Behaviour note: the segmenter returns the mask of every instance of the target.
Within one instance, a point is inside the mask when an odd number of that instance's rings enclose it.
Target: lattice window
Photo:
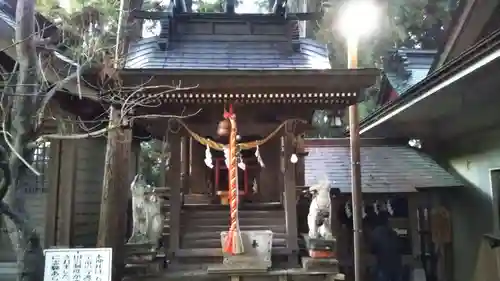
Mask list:
[[[37,176],[31,173],[29,174],[32,175],[28,177],[27,176],[28,180],[25,184],[25,193],[31,193],[46,192],[48,177],[47,175],[48,169],[49,156],[50,142],[46,142],[41,144],[34,150],[33,157],[32,165],[35,169],[41,173],[41,175]]]

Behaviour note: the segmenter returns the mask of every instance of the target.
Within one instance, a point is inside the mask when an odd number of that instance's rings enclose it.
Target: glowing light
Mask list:
[[[298,162],[298,158],[296,154],[295,153],[291,155],[290,162],[294,164],[296,164]]]
[[[367,35],[375,29],[379,25],[377,24],[380,14],[380,7],[372,0],[351,0],[342,6],[341,11],[341,15],[339,21],[339,28],[341,32],[346,38],[353,37],[359,38],[359,37]]]

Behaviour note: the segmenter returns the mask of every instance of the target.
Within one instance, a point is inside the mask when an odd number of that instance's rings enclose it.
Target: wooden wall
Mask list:
[[[66,140],[58,142],[59,150],[59,161],[55,161],[51,174],[50,198],[51,202],[48,208],[47,226],[50,237],[47,238],[48,246],[73,246],[92,247],[96,245],[100,211],[100,207],[102,191],[102,179],[103,179],[106,142],[105,138],[96,138],[80,140]],[[130,168],[131,181],[135,173],[137,161],[132,160],[133,164]],[[138,145],[136,145],[133,158],[137,160],[138,152]],[[53,212],[58,215],[52,216]]]
[[[281,141],[279,137],[275,137],[261,147],[260,148],[260,153],[265,166],[261,171],[259,177],[259,195],[267,201],[273,201],[275,202],[280,201],[282,194],[283,190],[283,180],[280,171],[280,151]]]
[[[44,245],[45,233],[45,222],[48,193],[47,170],[49,159],[50,148],[49,145],[44,145],[39,149],[37,149],[32,164],[42,175],[38,176],[29,171],[22,181],[20,187],[19,193],[24,199],[24,203],[25,213],[30,222],[35,228],[39,234],[42,242],[42,246]],[[0,220],[0,261],[7,261],[15,259],[14,253],[2,217]]]
[[[258,178],[259,192],[259,197],[266,201],[280,201],[283,190],[283,183],[282,179],[279,175],[280,167],[280,137],[275,137],[261,147],[260,148],[260,153],[265,165],[262,169]],[[213,169],[208,169],[204,163],[205,153],[205,148],[190,137],[189,150],[189,171],[188,184],[190,193],[203,194],[208,192],[208,187],[207,180],[214,171]],[[251,189],[252,182],[249,183]],[[177,159],[173,158],[174,162]]]
[[[36,185],[36,175],[31,175],[23,181],[22,187],[25,189],[21,191],[23,194],[25,202],[25,213],[31,223],[35,228],[40,236],[42,242],[42,246],[44,246],[45,232],[45,221],[47,201],[47,194],[45,185],[40,188],[35,189],[27,187]],[[15,257],[3,218],[0,218],[0,262],[13,261]]]
[[[72,226],[72,239],[71,244],[74,246],[92,246],[96,244],[100,212],[100,207],[102,191],[103,168],[106,142],[105,139],[91,139],[93,140],[77,141],[76,144],[75,158],[74,185],[74,203]]]

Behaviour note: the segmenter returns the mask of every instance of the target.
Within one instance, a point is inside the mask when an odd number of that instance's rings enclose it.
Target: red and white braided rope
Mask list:
[[[237,154],[237,146],[236,139],[237,133],[236,116],[232,112],[232,108],[230,108],[230,112],[223,115],[230,121],[231,128],[229,140],[229,165],[228,169],[229,175],[229,189],[230,211],[230,227],[223,250],[226,252],[234,255],[243,253],[244,250],[239,227],[238,208],[239,200],[237,175],[238,171]]]

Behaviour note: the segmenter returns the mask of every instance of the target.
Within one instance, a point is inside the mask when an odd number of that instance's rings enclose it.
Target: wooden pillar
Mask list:
[[[188,137],[184,135],[182,136],[181,137],[181,143],[180,150],[181,154],[180,156],[181,168],[180,172],[181,192],[182,194],[186,194],[189,193],[188,187],[189,177],[189,137]]]
[[[62,141],[61,156],[61,162],[64,163],[61,167],[58,192],[58,218],[57,245],[71,247],[72,245],[71,241],[72,235],[74,201],[75,185],[76,174],[77,140],[68,140]]]
[[[61,164],[61,140],[52,140],[50,144],[50,152],[48,168],[49,169],[48,186],[46,218],[45,231],[45,236],[44,247],[47,248],[57,245],[57,223],[58,211],[59,195]]]
[[[162,139],[160,160],[161,158],[160,166],[160,170],[159,187],[166,187],[168,186],[167,181],[167,173],[168,175],[167,169],[168,169],[167,165],[167,161],[169,150],[169,145],[167,136],[168,132],[168,130],[165,134],[164,138]],[[169,159],[172,160],[172,158]]]
[[[130,182],[129,181],[131,145],[132,136],[130,127],[125,129],[121,128],[113,129],[108,132],[104,169],[104,175],[101,202],[101,209],[98,234],[97,247],[113,247],[113,280],[121,280],[123,275],[124,261],[124,247],[126,231],[126,219],[129,189]],[[122,120],[117,109],[111,107],[109,126],[114,127],[119,126]]]
[[[204,148],[197,141],[190,137],[189,156],[189,183],[196,183],[196,185],[189,185],[189,188],[192,193],[199,193],[208,194],[208,188],[206,180],[204,158]]]
[[[298,161],[296,165],[295,166],[296,182],[297,186],[305,186],[305,157],[309,154],[305,152],[303,153],[298,153]]]
[[[293,135],[281,136],[281,170],[283,175],[284,189],[284,197],[283,195],[286,220],[287,242],[287,247],[291,252],[289,259],[289,266],[295,266],[298,264],[298,239],[297,220],[296,197],[295,167],[295,165],[290,162],[290,156],[294,153],[293,144]]]
[[[171,190],[170,199],[170,226],[169,247],[167,253],[171,261],[174,256],[179,249],[179,230],[180,226],[181,204],[181,182],[180,178],[181,170],[181,161],[179,161],[181,153],[180,144],[181,140],[179,134],[172,134],[168,136],[170,148],[170,159],[167,174],[168,184]]]

